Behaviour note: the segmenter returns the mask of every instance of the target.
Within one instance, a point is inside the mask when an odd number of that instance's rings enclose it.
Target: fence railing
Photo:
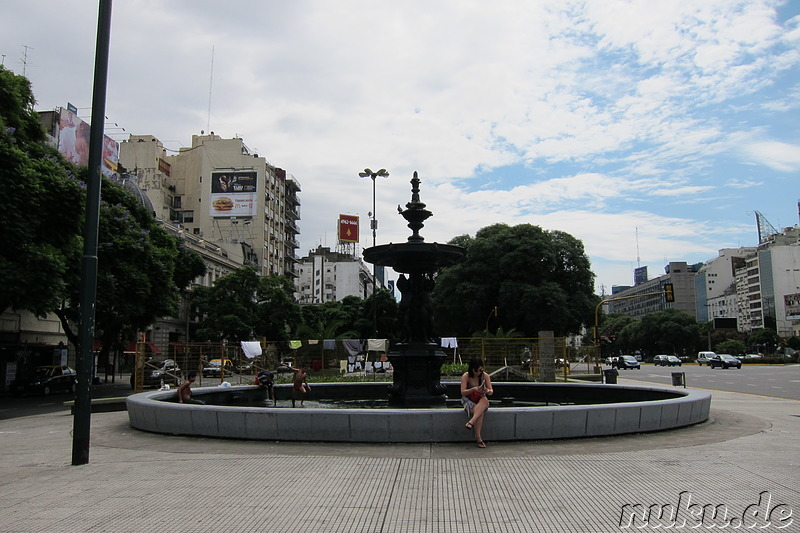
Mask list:
[[[152,352],[151,343],[137,343],[133,380],[135,384],[144,383],[144,372],[159,369],[168,358],[175,362],[173,371],[166,370],[166,374],[172,382],[181,380],[190,372],[195,372],[200,385],[227,381],[233,384],[253,383],[256,374],[262,369],[278,370],[284,362],[296,367],[305,366],[312,372],[348,372],[348,358],[356,357],[362,370],[368,362],[378,362],[383,353],[365,350],[355,356],[340,340],[329,342],[310,340],[292,341],[291,343],[261,340],[262,355],[249,359],[239,345],[227,343],[171,343],[167,346],[159,347],[160,355]],[[520,369],[538,378],[540,366],[540,343],[538,338],[507,338],[465,337],[452,340],[441,350],[446,354],[445,364],[466,364],[473,358],[480,358],[489,370],[507,366]],[[565,377],[572,371],[592,373],[596,370],[596,350],[594,346],[575,347],[568,344],[565,338],[555,337],[554,342],[554,361],[557,375],[563,373]]]

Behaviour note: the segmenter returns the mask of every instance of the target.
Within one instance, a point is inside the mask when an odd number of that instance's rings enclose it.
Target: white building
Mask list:
[[[745,266],[736,270],[736,282],[737,302],[739,313],[739,331],[749,332],[767,327],[774,321],[778,335],[785,338],[797,334],[800,330],[799,321],[788,318],[785,297],[800,294],[800,225],[793,228],[785,228],[782,233],[772,236],[759,246],[756,254],[746,260]]]
[[[694,279],[695,284],[696,312],[698,322],[706,322],[714,318],[736,318],[738,314],[736,299],[735,270],[744,266],[746,258],[755,254],[757,247],[742,247],[737,249],[725,249],[719,250],[719,256],[705,263],[699,270]]]
[[[358,258],[346,253],[332,251],[326,247],[318,246],[316,250],[311,250],[308,255],[299,260],[299,268],[298,291],[294,297],[302,304],[321,303],[341,300],[347,296],[355,296],[361,298],[366,298],[374,292],[375,283],[371,268]]]

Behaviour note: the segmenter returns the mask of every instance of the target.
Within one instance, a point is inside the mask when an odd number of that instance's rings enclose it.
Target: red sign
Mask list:
[[[339,214],[338,239],[341,242],[358,242],[359,238],[359,220],[358,216]]]

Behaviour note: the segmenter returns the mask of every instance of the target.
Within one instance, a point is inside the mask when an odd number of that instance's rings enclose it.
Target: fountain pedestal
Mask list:
[[[423,221],[433,215],[419,199],[419,176],[415,171],[412,180],[412,199],[401,213],[412,230],[412,234],[406,243],[375,246],[364,250],[364,259],[373,264],[391,267],[401,275],[396,283],[402,295],[399,306],[398,318],[402,333],[400,341],[387,356],[394,369],[393,384],[388,388],[390,405],[406,407],[424,407],[445,406],[445,386],[440,383],[441,366],[446,356],[434,341],[434,318],[431,294],[435,285],[434,274],[442,267],[454,264],[462,260],[466,251],[460,246],[425,242],[419,231],[424,226]]]

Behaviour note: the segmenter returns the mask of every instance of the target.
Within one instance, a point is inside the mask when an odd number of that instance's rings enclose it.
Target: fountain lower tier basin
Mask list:
[[[193,398],[208,401],[207,405],[178,404],[175,390],[146,392],[128,396],[127,407],[131,426],[137,429],[163,434],[274,441],[393,443],[460,442],[474,440],[471,432],[463,428],[468,418],[464,410],[459,408],[376,409],[352,408],[277,407],[260,407],[248,406],[264,400],[265,391],[255,386],[197,388],[193,390]],[[495,383],[492,404],[486,416],[482,436],[487,441],[507,441],[591,437],[666,430],[705,422],[709,417],[711,396],[709,392],[674,388],[599,384],[513,383]],[[309,400],[335,399],[364,400],[385,398],[388,383],[313,383]],[[286,403],[291,390],[290,386],[275,386],[278,402]],[[448,398],[459,398],[458,383],[445,383]],[[516,401],[543,404],[532,407],[504,407]]]

